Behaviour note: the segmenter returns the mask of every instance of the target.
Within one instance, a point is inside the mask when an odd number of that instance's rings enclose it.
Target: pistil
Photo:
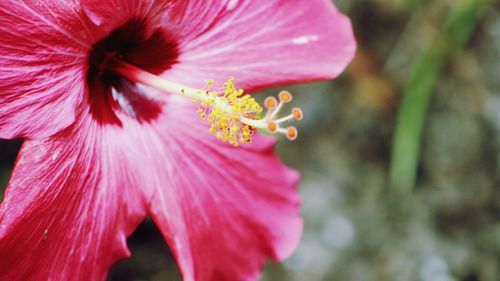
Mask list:
[[[243,90],[236,88],[231,77],[225,84],[223,88],[212,90],[213,80],[207,81],[205,89],[197,89],[173,82],[143,70],[114,57],[110,57],[104,67],[130,80],[159,90],[166,93],[183,96],[192,100],[200,117],[211,124],[210,131],[220,139],[238,147],[239,143],[250,143],[255,129],[261,129],[273,133],[280,133],[286,135],[288,139],[295,140],[299,134],[295,127],[282,127],[284,123],[293,120],[300,120],[304,117],[300,108],[293,108],[289,115],[282,117],[278,117],[284,105],[292,101],[292,95],[286,91],[279,92],[279,101],[273,97],[269,97],[263,102],[268,112],[262,117],[263,108],[249,95],[245,94]]]

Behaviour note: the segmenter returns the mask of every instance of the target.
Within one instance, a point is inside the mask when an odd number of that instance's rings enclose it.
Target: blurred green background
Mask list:
[[[304,198],[303,213],[306,224],[302,243],[293,256],[282,264],[266,266],[264,281],[388,281],[500,281],[500,3],[486,0],[336,0],[338,7],[351,17],[358,42],[358,51],[355,59],[342,76],[335,81],[287,87],[296,95],[295,104],[303,108],[306,118],[299,126],[300,137],[296,142],[281,141],[278,147],[281,156],[287,164],[301,171],[303,175],[300,191]],[[133,257],[117,264],[109,275],[109,281],[171,281],[180,280],[174,261],[154,225],[147,220],[129,240]],[[0,141],[0,187],[5,187],[20,141]],[[275,94],[279,89],[273,89],[267,94]]]

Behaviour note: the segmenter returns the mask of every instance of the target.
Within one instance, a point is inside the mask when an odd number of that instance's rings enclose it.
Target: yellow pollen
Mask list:
[[[210,123],[210,132],[217,136],[221,140],[229,143],[235,147],[242,143],[250,143],[256,129],[264,129],[271,133],[280,133],[286,135],[289,140],[295,140],[299,134],[295,127],[283,128],[280,126],[284,123],[294,119],[299,120],[303,119],[303,114],[300,108],[293,108],[291,114],[283,117],[278,117],[279,113],[285,104],[290,102],[293,98],[292,94],[287,91],[283,91],[279,93],[279,101],[274,97],[269,97],[265,99],[264,104],[268,111],[262,119],[263,108],[250,96],[245,94],[242,89],[237,89],[234,84],[234,79],[230,78],[221,89],[213,90],[211,88],[214,84],[214,80],[208,80],[205,89],[199,90],[193,95],[190,89],[190,96],[194,99],[194,104],[198,106],[198,113],[200,117]]]
[[[250,143],[255,128],[242,120],[260,120],[263,108],[257,103],[253,97],[244,94],[244,90],[235,88],[232,77],[224,84],[224,88],[220,90],[211,90],[210,88],[213,84],[213,80],[207,81],[207,90],[200,93],[205,96],[202,102],[197,102],[199,115],[202,119],[206,120],[211,124],[210,131],[220,139],[228,142],[234,146],[238,146],[241,143]]]

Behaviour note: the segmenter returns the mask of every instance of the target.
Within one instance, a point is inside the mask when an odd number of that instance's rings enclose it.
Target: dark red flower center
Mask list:
[[[138,67],[153,74],[159,74],[171,68],[177,61],[179,54],[177,41],[164,28],[153,28],[145,19],[132,19],[113,31],[106,37],[94,44],[88,58],[88,66],[87,81],[89,89],[92,112],[96,120],[103,123],[120,124],[119,114],[125,114],[141,122],[154,120],[161,112],[161,105],[150,97],[132,82],[114,73],[110,64],[115,58]]]

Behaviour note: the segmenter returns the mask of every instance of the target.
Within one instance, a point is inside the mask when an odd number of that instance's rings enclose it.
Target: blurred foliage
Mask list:
[[[280,141],[278,149],[285,162],[303,173],[300,191],[304,198],[303,213],[306,223],[303,241],[294,255],[283,264],[266,266],[264,281],[329,281],[344,280],[367,281],[500,281],[500,78],[500,4],[492,1],[486,9],[457,18],[463,4],[482,5],[487,2],[480,0],[336,0],[337,5],[352,18],[359,45],[357,56],[344,74],[336,81],[288,87],[296,95],[296,101],[304,110],[306,118],[300,125],[300,138],[295,142]],[[403,110],[412,110],[413,103],[403,103],[402,98],[422,86],[415,76],[418,71],[422,72],[423,80],[433,82],[425,86],[428,99],[416,124],[421,123],[421,136],[415,142],[419,150],[414,154],[414,187],[408,195],[389,188],[391,159],[400,155],[392,155],[397,116]],[[119,263],[112,270],[109,279],[122,281],[135,280],[168,281],[181,280],[174,262],[157,229],[147,220],[129,240],[133,257]],[[0,142],[0,182],[6,180],[20,142]],[[458,40],[438,52],[434,47],[441,38],[448,35]],[[415,124],[398,124],[405,129],[412,130]],[[449,28],[449,22],[455,22],[458,28]],[[425,59],[427,52],[434,53],[433,57]],[[395,153],[415,153],[404,149]],[[268,94],[273,94],[280,89],[274,89]]]
[[[454,3],[443,25],[436,37],[422,53],[412,64],[412,72],[404,90],[394,133],[392,155],[390,171],[390,185],[405,193],[414,187],[415,182],[422,136],[422,131],[427,111],[436,80],[438,79],[448,56],[461,50],[482,15],[484,10],[488,7],[489,1],[467,0],[459,0]]]

